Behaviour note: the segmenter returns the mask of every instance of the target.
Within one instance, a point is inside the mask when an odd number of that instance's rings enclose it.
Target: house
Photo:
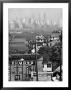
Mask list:
[[[38,36],[36,36],[36,42],[42,42],[43,44],[44,40],[44,36],[42,35]]]
[[[32,54],[36,53],[35,52],[35,44],[36,46],[36,52],[38,52],[38,50],[42,47],[48,45],[44,42],[45,40],[45,39],[43,35],[38,35],[40,36],[36,36],[36,42],[33,42],[33,49],[31,51]]]
[[[48,72],[52,71],[52,63],[50,62],[46,63],[43,65],[43,70],[44,72]]]
[[[51,35],[49,43],[48,41],[48,46],[50,46],[50,47],[55,45],[56,43],[60,42],[59,35],[59,33],[55,33],[51,34]]]
[[[31,51],[32,54],[35,54],[35,49],[34,47]]]

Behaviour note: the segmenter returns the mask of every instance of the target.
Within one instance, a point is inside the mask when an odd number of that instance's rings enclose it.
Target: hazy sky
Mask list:
[[[35,16],[37,19],[39,15],[42,19],[44,12],[46,14],[46,18],[50,21],[52,20],[53,21],[58,22],[56,23],[60,22],[61,19],[62,21],[62,9],[60,8],[20,8],[22,9],[18,8],[9,8],[8,10],[8,14],[9,20],[20,19],[26,17],[30,17]]]

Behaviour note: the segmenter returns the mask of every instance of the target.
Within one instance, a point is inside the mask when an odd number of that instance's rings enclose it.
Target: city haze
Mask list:
[[[20,8],[22,9],[18,8],[9,8],[8,13],[9,19],[10,21],[14,20],[18,19],[17,20],[25,18],[31,18],[35,17],[36,19],[40,18],[41,20],[44,19],[44,16],[46,20],[47,18],[48,22],[53,22],[59,24],[63,23],[61,22],[62,20],[62,9],[60,8]]]

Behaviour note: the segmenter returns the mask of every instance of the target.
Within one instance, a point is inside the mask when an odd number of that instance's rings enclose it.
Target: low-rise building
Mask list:
[[[59,35],[59,33],[53,33],[49,39],[51,41],[48,42],[48,46],[50,46],[50,47],[55,45],[55,44],[60,42]]]

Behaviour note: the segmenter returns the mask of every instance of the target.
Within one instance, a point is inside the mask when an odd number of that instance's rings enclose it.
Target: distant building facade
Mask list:
[[[55,45],[55,44],[60,42],[60,37],[59,39],[60,32],[58,33],[53,33],[51,34],[49,39],[48,46],[50,46],[50,47]]]

